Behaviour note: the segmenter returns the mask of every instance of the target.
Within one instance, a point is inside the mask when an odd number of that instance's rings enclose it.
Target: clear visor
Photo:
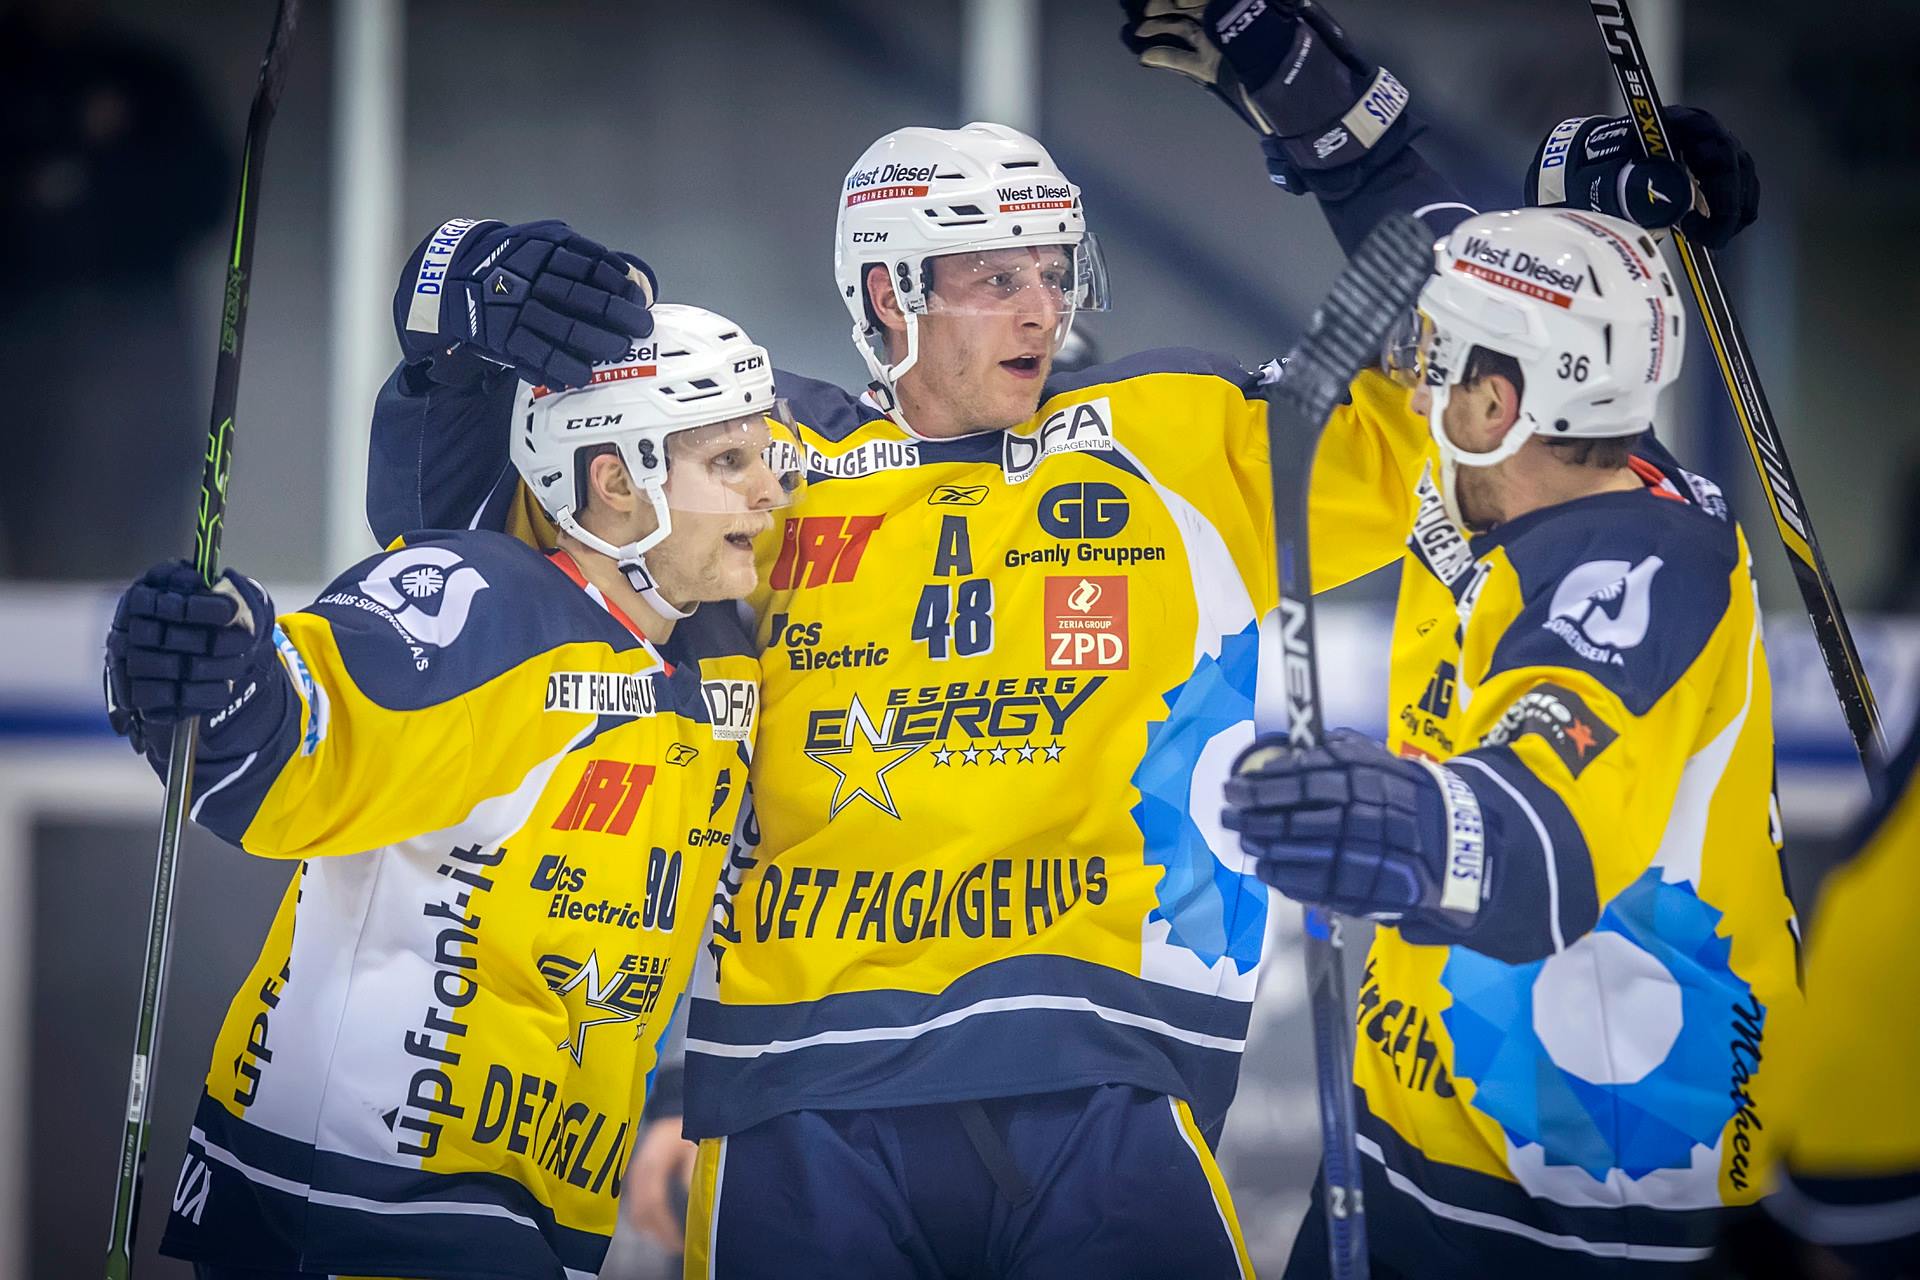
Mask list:
[[[1461,368],[1462,345],[1438,329],[1429,313],[1422,309],[1413,309],[1390,333],[1383,346],[1382,363],[1389,378],[1407,388],[1446,385],[1457,381]]]
[[[772,411],[676,432],[667,438],[667,474],[664,490],[669,509],[692,513],[735,514],[772,510],[793,504],[805,488],[805,456],[787,401],[778,399]]]
[[[927,260],[931,271],[926,304],[927,314],[1042,316],[1060,320],[1082,311],[1107,311],[1109,304],[1107,271],[1098,241],[1088,233],[1076,244],[1046,244],[938,255]]]

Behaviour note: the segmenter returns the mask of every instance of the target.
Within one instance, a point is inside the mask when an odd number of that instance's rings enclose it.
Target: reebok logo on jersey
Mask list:
[[[782,532],[782,546],[769,577],[769,584],[775,591],[853,581],[873,531],[883,523],[884,515],[829,516],[805,516],[785,522]]]
[[[1623,560],[1593,560],[1577,566],[1564,577],[1555,592],[1544,628],[1560,637],[1582,657],[1591,662],[1621,666],[1625,663],[1619,651],[1636,647],[1644,639],[1650,623],[1652,581],[1665,562],[1658,556],[1648,556],[1635,566]]]
[[[942,484],[937,486],[927,499],[927,506],[979,506],[990,492],[986,485],[968,486]]]
[[[627,835],[655,774],[653,766],[610,760],[594,760],[587,764],[577,785],[553,824],[553,829],[563,831],[580,829],[620,836]]]
[[[1049,414],[1032,434],[1005,433],[1003,437],[1003,470],[1008,484],[1024,482],[1044,458],[1053,454],[1072,451],[1110,451],[1113,447],[1112,413],[1108,397],[1101,397],[1083,403],[1066,406]]]
[[[1129,668],[1128,581],[1125,576],[1048,577],[1045,581],[1045,663],[1048,670],[1124,670]]]
[[[1481,745],[1504,746],[1529,733],[1537,736],[1554,750],[1574,777],[1578,777],[1592,760],[1618,737],[1617,733],[1594,713],[1576,692],[1558,684],[1544,683],[1526,692],[1485,735]]]

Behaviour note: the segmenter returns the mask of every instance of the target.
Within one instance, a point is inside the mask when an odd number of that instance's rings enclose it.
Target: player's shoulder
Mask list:
[[[1716,486],[1679,469],[1636,454],[1633,469],[1642,485],[1633,490],[1592,495],[1533,512],[1474,540],[1478,550],[1494,542],[1504,546],[1526,598],[1557,591],[1567,576],[1594,562],[1648,565],[1648,574],[1656,575],[1664,591],[1727,592],[1730,575],[1742,560],[1738,531]]]
[[[785,399],[797,422],[824,441],[835,443],[845,440],[870,423],[886,420],[886,415],[872,405],[863,401],[859,395],[831,382],[776,369],[775,374],[776,394]]]
[[[1496,650],[1492,670],[1543,664],[1583,668],[1614,691],[1636,715],[1643,714],[1696,666],[1730,615],[1745,562],[1738,531],[1723,507],[1703,502],[1664,466],[1643,458],[1633,467],[1643,484],[1632,490],[1596,494],[1532,512],[1473,539],[1479,557],[1500,546],[1518,581],[1521,611]]]
[[[506,534],[486,530],[424,531],[406,536],[402,545],[364,560],[334,581],[304,612],[325,619],[345,669],[365,696],[394,709],[420,708],[461,696],[565,644],[601,642],[617,653],[640,647],[640,642],[543,553]]]
[[[1216,378],[1243,395],[1251,394],[1258,381],[1257,376],[1231,357],[1194,348],[1168,347],[1147,350],[1111,361],[1068,372],[1056,373],[1049,378],[1043,393],[1043,402],[1098,387],[1130,383],[1136,380],[1185,375]]]

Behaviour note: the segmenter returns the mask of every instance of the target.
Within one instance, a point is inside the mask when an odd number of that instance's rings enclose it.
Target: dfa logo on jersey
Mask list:
[[[1104,452],[1113,450],[1112,414],[1108,397],[1101,398],[1063,407],[1049,414],[1032,434],[1005,433],[1003,437],[1003,471],[1008,484],[1018,484],[1027,480],[1044,457],[1063,452],[1093,451]]]
[[[759,692],[757,682],[743,679],[715,679],[702,681],[702,690],[709,712],[713,738],[725,741],[745,741],[751,736]]]
[[[1651,619],[1653,579],[1665,562],[1652,554],[1635,565],[1622,560],[1604,559],[1585,562],[1568,572],[1555,591],[1544,628],[1562,639],[1589,662],[1624,666],[1620,651],[1632,648],[1644,641]]]

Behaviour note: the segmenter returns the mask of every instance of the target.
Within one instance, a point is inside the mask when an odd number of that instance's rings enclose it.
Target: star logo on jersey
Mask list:
[[[543,957],[540,967],[552,991],[561,998],[569,1026],[569,1036],[556,1045],[556,1049],[568,1052],[577,1066],[582,1064],[586,1033],[592,1026],[633,1022],[639,1015],[639,1010],[627,1007],[624,1001],[631,975],[623,970],[616,970],[603,981],[596,952],[590,952],[585,962],[577,965],[566,957],[555,955]]]
[[[898,709],[887,708],[877,726],[855,694],[846,714],[841,746],[807,749],[804,754],[838,775],[829,806],[829,822],[856,799],[863,798],[891,817],[900,816],[885,779],[886,773],[925,747],[926,741],[890,745]]]

